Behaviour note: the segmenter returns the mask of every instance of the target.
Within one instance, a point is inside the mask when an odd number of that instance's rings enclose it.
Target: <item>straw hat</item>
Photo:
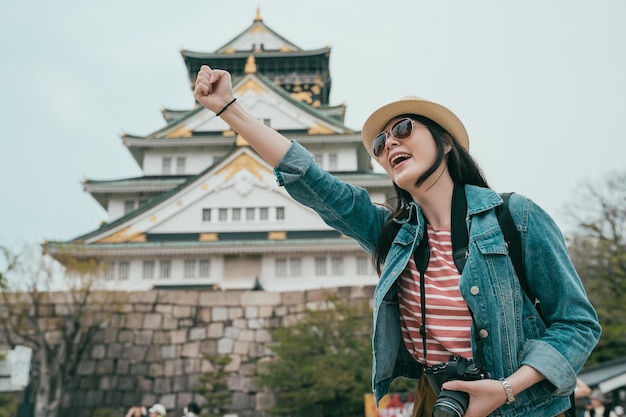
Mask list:
[[[395,101],[387,104],[374,111],[364,123],[361,134],[363,143],[367,151],[374,157],[371,148],[373,140],[383,129],[388,122],[393,118],[397,116],[408,114],[420,115],[432,120],[437,123],[447,131],[465,150],[469,150],[469,138],[466,130],[463,124],[457,116],[444,106],[415,96],[407,96]]]

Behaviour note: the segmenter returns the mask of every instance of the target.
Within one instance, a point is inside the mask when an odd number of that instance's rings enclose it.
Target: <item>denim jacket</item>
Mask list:
[[[545,380],[516,395],[516,402],[501,407],[491,415],[538,417],[553,416],[569,408],[568,396],[575,388],[576,376],[598,341],[601,330],[595,311],[570,260],[562,234],[549,215],[529,199],[517,194],[512,195],[509,203],[512,216],[521,235],[528,285],[541,303],[546,329],[533,304],[520,287],[494,210],[503,200],[491,189],[465,185],[468,208],[466,222],[469,233],[468,256],[459,284],[461,293],[473,315],[472,340],[482,341],[472,345],[475,359],[482,344],[483,365],[494,379],[508,377],[523,365],[531,366],[545,376]],[[312,155],[294,141],[291,147],[275,170],[277,180],[296,201],[315,210],[328,225],[357,241],[368,253],[372,254],[383,226],[391,212],[385,207],[372,203],[366,190],[340,181],[314,163]],[[372,383],[377,403],[388,391],[391,383],[396,377],[421,378],[422,366],[408,353],[401,336],[396,282],[423,236],[425,223],[420,207],[412,202],[410,218],[417,218],[417,222],[397,220],[401,225],[386,258],[374,296],[373,366]]]

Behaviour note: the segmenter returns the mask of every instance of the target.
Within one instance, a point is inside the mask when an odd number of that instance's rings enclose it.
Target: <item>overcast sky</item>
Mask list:
[[[82,178],[101,180],[140,176],[142,172],[121,142],[121,132],[145,135],[164,126],[161,108],[188,109],[194,102],[180,49],[212,52],[251,25],[258,6],[266,25],[305,50],[331,46],[331,104],[347,103],[346,125],[358,131],[373,108],[407,95],[417,95],[445,104],[463,120],[469,132],[472,152],[496,191],[517,191],[536,200],[565,228],[564,206],[575,198],[576,187],[584,179],[601,179],[608,171],[625,169],[626,133],[621,125],[626,118],[626,2],[622,0],[425,1],[409,0],[325,0],[309,1],[283,0],[177,1],[109,0],[100,2],[31,0],[0,3],[0,72],[1,162],[0,244],[9,246],[48,240],[67,240],[95,229],[107,214],[82,188]]]

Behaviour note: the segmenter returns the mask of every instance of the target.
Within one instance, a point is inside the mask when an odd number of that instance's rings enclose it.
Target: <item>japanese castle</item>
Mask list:
[[[376,285],[377,279],[370,258],[356,242],[331,229],[311,210],[296,203],[276,181],[273,170],[235,131],[213,113],[196,103],[194,108],[185,110],[163,109],[164,126],[145,136],[123,134],[123,143],[142,170],[144,176],[112,180],[84,180],[84,189],[108,212],[108,220],[96,229],[67,241],[45,242],[44,250],[62,262],[65,255],[98,260],[104,266],[101,273],[104,288],[136,291],[157,288],[262,289],[268,291],[287,291],[358,285]],[[235,95],[259,120],[306,147],[322,167],[342,180],[367,189],[374,201],[382,203],[395,194],[387,175],[374,172],[370,156],[361,144],[360,133],[344,125],[345,105],[329,105],[331,78],[329,70],[330,47],[304,51],[268,27],[258,11],[250,27],[213,52],[181,51],[192,87],[201,64],[227,70],[232,74]]]

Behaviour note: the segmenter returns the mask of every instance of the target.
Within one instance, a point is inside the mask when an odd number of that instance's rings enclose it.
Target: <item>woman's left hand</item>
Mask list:
[[[456,391],[462,391],[468,393],[470,397],[469,404],[464,417],[486,417],[506,402],[506,395],[501,382],[497,380],[489,379],[475,381],[449,381],[443,384],[444,389]]]

